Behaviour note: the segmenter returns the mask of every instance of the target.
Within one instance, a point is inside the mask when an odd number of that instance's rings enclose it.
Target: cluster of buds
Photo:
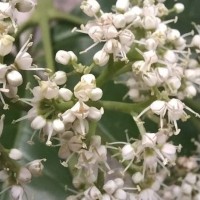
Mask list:
[[[23,83],[23,78],[19,70],[26,70],[32,67],[32,59],[31,54],[27,53],[28,47],[32,44],[28,40],[16,56],[14,62],[10,64],[3,64],[3,57],[11,53],[14,43],[15,38],[12,36],[17,30],[17,26],[15,17],[16,13],[15,10],[22,12],[28,12],[34,8],[35,4],[30,0],[24,0],[10,1],[12,0],[5,2],[0,2],[0,27],[1,25],[0,32],[0,57],[2,57],[0,64],[0,84],[2,85],[0,88],[0,97],[1,101],[4,105],[4,109],[8,109],[8,105],[5,102],[2,93],[9,98],[16,98],[17,96],[18,87]]]

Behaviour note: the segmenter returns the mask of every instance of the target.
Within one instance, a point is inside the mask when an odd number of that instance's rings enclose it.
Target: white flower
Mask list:
[[[73,64],[73,62],[77,62],[77,58],[75,54],[71,51],[69,51],[59,50],[56,54],[55,58],[56,62],[60,63],[61,64],[66,65],[72,62]]]
[[[9,157],[14,160],[20,160],[21,159],[23,155],[21,151],[15,148],[11,149],[9,153]]]

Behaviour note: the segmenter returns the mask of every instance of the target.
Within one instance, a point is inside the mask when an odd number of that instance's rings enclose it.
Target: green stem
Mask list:
[[[3,64],[4,57],[2,56],[0,56],[0,63]]]
[[[125,113],[130,114],[134,112],[134,113],[138,113],[142,111],[141,110],[150,105],[150,104],[153,100],[151,98],[150,100],[140,103],[127,103],[123,102],[109,101],[103,101],[95,102],[93,103],[92,101],[92,104],[96,104],[96,106],[101,106],[105,109],[108,110],[121,112]]]

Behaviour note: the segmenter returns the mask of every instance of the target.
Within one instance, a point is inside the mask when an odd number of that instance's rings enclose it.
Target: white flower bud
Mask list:
[[[116,4],[116,8],[118,12],[124,13],[128,10],[129,6],[129,0],[117,0]]]
[[[103,189],[104,191],[105,189],[106,193],[110,194],[110,195],[114,193],[117,188],[117,184],[114,182],[116,181],[110,180],[108,181],[104,184]]]
[[[122,152],[122,156],[123,160],[130,160],[134,159],[135,155],[135,151],[131,144],[127,144],[121,149]]]
[[[81,77],[81,82],[85,82],[89,84],[95,84],[96,79],[94,75],[92,74],[86,74]]]
[[[132,177],[133,182],[136,184],[141,183],[139,182],[143,181],[143,177],[144,178],[141,172],[137,172],[133,174]]]
[[[164,116],[164,115],[166,111],[166,102],[165,101],[158,100],[154,101],[150,106],[150,110],[151,108],[152,112],[158,115],[160,115]]]
[[[137,17],[137,16],[141,15],[142,11],[142,9],[137,6],[134,6],[133,8],[125,12],[124,15],[125,19],[127,24],[132,23]]]
[[[170,78],[167,80],[167,83],[169,87],[172,91],[172,92],[176,92],[181,86],[181,81],[178,77],[174,76]]]
[[[0,79],[4,79],[7,71],[8,70],[8,66],[3,64],[0,64]]]
[[[174,29],[170,29],[167,33],[167,38],[168,40],[173,42],[179,38],[180,38],[180,32],[178,30]]]
[[[35,160],[27,164],[27,167],[29,171],[30,171],[33,176],[39,176],[41,175],[44,168],[44,164],[43,166],[42,161],[46,161],[46,159],[41,159],[39,160]]]
[[[145,62],[142,60],[138,61],[137,61],[133,63],[132,68],[133,72],[135,70],[143,71],[143,70],[145,67]]]
[[[107,41],[104,46],[104,51],[111,54],[112,53],[113,53],[120,50],[121,49],[121,45],[118,40],[114,39],[111,39]]]
[[[92,38],[94,42],[98,42],[102,40],[103,38],[103,31],[101,27],[97,26],[92,26],[88,31],[88,35]]]
[[[90,197],[93,199],[100,199],[101,195],[101,193],[99,189],[95,186],[92,186],[90,190]]]
[[[108,194],[104,194],[103,193],[102,198],[101,200],[111,200],[111,198]]]
[[[123,14],[117,14],[113,16],[113,22],[114,26],[118,29],[118,28],[122,28],[125,27],[126,23],[125,18]]]
[[[155,144],[157,140],[157,137],[155,133],[144,133],[146,134],[142,135],[142,145],[146,146],[147,147],[153,147]]]
[[[167,80],[169,76],[169,70],[167,68],[163,67],[158,67],[157,69],[156,67],[156,72],[160,82],[163,82]]]
[[[38,130],[42,128],[46,125],[46,118],[45,120],[42,116],[38,115],[40,116],[36,116],[31,123],[31,127],[34,129]]]
[[[9,153],[9,157],[14,160],[20,160],[23,156],[22,152],[19,150],[14,148],[12,149],[11,149]]]
[[[100,98],[101,100],[101,98],[103,94],[102,90],[99,88],[95,88],[91,90],[93,91],[90,92],[90,99],[93,101],[98,101]]]
[[[95,54],[93,57],[93,59],[94,63],[100,66],[103,66],[107,64],[109,60],[109,54],[107,54],[103,49],[101,50],[100,50],[96,53]]]
[[[184,91],[185,94],[187,98],[192,98],[197,95],[197,90],[195,86],[191,84],[187,86],[186,87]]]
[[[17,87],[19,86],[23,83],[23,79],[22,76],[18,71],[14,70],[13,70],[9,72],[8,73],[6,77],[8,82],[11,86]]]
[[[8,35],[4,35],[0,37],[0,56],[4,56],[10,53],[11,52],[14,40],[14,38],[12,36]]]
[[[24,70],[26,70],[30,69],[31,65],[32,65],[33,59],[29,53],[27,52],[26,52],[21,55],[17,57],[16,56],[15,63],[17,66],[17,68]]]
[[[184,182],[181,187],[182,189],[182,191],[184,194],[191,195],[192,191],[193,190],[191,185],[187,183]]]
[[[164,155],[175,155],[176,153],[176,147],[172,144],[168,143],[166,143],[162,146],[161,150]]]
[[[159,23],[159,18],[152,16],[145,16],[143,20],[143,25],[144,29],[149,30],[156,29]]]
[[[104,112],[103,106],[99,111],[98,109],[94,107],[90,107],[89,110],[88,117],[87,115],[88,119],[96,121],[99,121],[101,118]]]
[[[67,76],[65,72],[63,71],[58,71],[54,73],[52,81],[54,81],[57,85],[61,85],[65,84],[67,80]]]
[[[184,180],[190,184],[193,185],[196,183],[197,179],[197,175],[193,173],[189,172],[189,174],[188,172]]]
[[[61,64],[65,65],[69,64],[70,60],[71,60],[71,56],[70,56],[69,52],[63,50],[59,50],[56,54],[55,58],[56,62],[60,63]]]
[[[171,50],[167,50],[164,55],[163,58],[164,56],[164,60],[170,63],[172,63],[172,64],[177,62],[178,58],[177,54],[175,53]]]
[[[59,91],[59,96],[65,101],[70,101],[73,95],[73,94],[69,89],[65,88],[60,88]]]
[[[135,37],[131,31],[127,29],[126,29],[122,31],[121,31],[119,35],[119,39],[121,44],[124,45],[131,46],[135,38]]]
[[[194,35],[191,42],[191,45],[194,47],[200,48],[200,35]]]
[[[155,73],[153,72],[148,72],[142,76],[143,79],[147,86],[152,87],[156,85],[157,83],[157,77]]]
[[[18,11],[21,12],[28,12],[32,10],[33,7],[34,9],[35,4],[30,0],[21,0],[15,4],[17,5],[15,6]]]
[[[184,11],[184,8],[185,10],[184,4],[180,3],[176,3],[174,6],[174,8],[176,13],[180,13]]]
[[[31,180],[32,176],[30,172],[27,168],[23,167],[22,167],[19,172],[18,177],[17,175],[17,180],[22,184],[29,183]]]
[[[53,127],[53,128],[56,132],[61,133],[65,131],[65,126],[63,122],[63,121],[60,120],[60,119],[57,119],[53,120],[53,125],[52,123]]]
[[[86,0],[84,1],[83,1],[80,7],[86,15],[90,16],[91,17],[95,16],[100,10],[100,6],[98,2],[95,0]]]
[[[104,36],[107,40],[112,39],[118,36],[118,32],[116,28],[114,27],[116,26],[111,25],[110,26],[106,27],[108,26],[105,27],[103,31],[104,31]]]
[[[78,61],[76,60],[78,60],[76,55],[73,53],[75,52],[69,51],[68,52],[70,56],[70,61],[73,63]]]
[[[145,52],[143,54],[144,59],[147,64],[152,64],[157,62],[158,60],[158,58],[156,52],[152,50]]]
[[[145,45],[146,49],[151,50],[156,50],[158,43],[152,38],[150,38],[145,41]]]
[[[116,183],[118,188],[122,188],[124,185],[124,180],[121,178],[117,178],[115,179],[114,180],[115,184]]]
[[[117,199],[120,200],[127,200],[127,193],[122,189],[117,189],[114,194],[113,196]]]
[[[13,199],[14,200],[19,200],[23,199],[24,190],[23,189],[20,185],[14,185],[11,187],[10,194]]]

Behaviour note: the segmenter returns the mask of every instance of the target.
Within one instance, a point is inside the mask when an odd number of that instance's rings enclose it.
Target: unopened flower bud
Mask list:
[[[114,15],[113,18],[113,22],[114,26],[118,29],[118,28],[122,28],[125,27],[126,23],[125,18],[123,14],[116,14],[118,15]]]
[[[42,128],[46,125],[46,119],[45,119],[41,116],[36,116],[31,123],[31,127],[34,129],[38,130]]]
[[[127,193],[122,189],[117,189],[114,194],[113,196],[117,199],[120,200],[127,200]]]
[[[64,132],[65,128],[65,126],[63,122],[63,121],[60,120],[60,119],[57,119],[53,120],[53,129],[57,132],[59,133]]]
[[[174,8],[176,13],[180,13],[184,11],[184,8],[185,10],[184,4],[180,3],[176,3],[174,6]]]
[[[23,155],[21,151],[17,149],[13,148],[14,149],[11,149],[9,153],[9,157],[14,160],[20,160],[21,159]]]
[[[167,50],[164,55],[163,58],[164,56],[164,60],[170,63],[172,63],[172,64],[177,62],[178,58],[177,54],[175,53],[171,50]]]
[[[103,187],[103,190],[107,192],[106,193],[110,194],[110,195],[114,193],[117,188],[117,184],[114,182],[116,181],[110,180],[106,182]]]
[[[19,86],[23,83],[23,79],[22,76],[18,71],[14,70],[13,70],[9,72],[8,73],[6,77],[8,82],[11,86],[17,87]]]
[[[81,5],[80,7],[86,15],[90,16],[90,17],[94,16],[100,11],[100,7],[99,3],[95,0],[84,0]]]
[[[32,10],[33,7],[34,9],[35,4],[30,0],[21,0],[15,4],[17,5],[15,6],[18,11],[21,12],[28,12]]]
[[[116,7],[117,11],[123,13],[127,11],[129,7],[129,0],[117,0],[116,5]]]
[[[135,156],[135,151],[131,144],[127,144],[121,149],[122,153],[122,156],[123,160],[132,160]]]
[[[100,98],[101,100],[101,98],[103,94],[102,90],[99,88],[96,88],[92,89],[92,90],[90,94],[90,99],[93,101],[98,101]]]
[[[191,45],[194,47],[200,48],[200,35],[194,35],[193,39],[192,37]]]
[[[44,168],[44,164],[43,166],[42,161],[46,161],[46,159],[38,159],[40,160],[35,160],[27,164],[27,167],[29,171],[30,171],[33,176],[39,176],[41,175]]]
[[[143,75],[145,76],[142,77],[147,86],[152,87],[156,85],[157,83],[157,77],[155,73],[153,72],[149,72]]]
[[[129,46],[131,46],[135,38],[135,37],[131,31],[127,29],[126,29],[122,31],[121,32],[119,35],[119,39],[121,44],[124,45],[122,44]]]
[[[53,82],[54,80],[57,85],[61,85],[65,84],[67,80],[67,76],[65,72],[63,71],[58,71],[54,73],[53,78]]]
[[[59,91],[59,95],[64,101],[68,101],[71,100],[73,94],[69,89],[65,88],[60,88]]]
[[[133,174],[132,179],[135,184],[136,184],[140,183],[143,179],[144,178],[141,172],[137,172]]]
[[[10,53],[11,52],[14,40],[14,38],[12,36],[8,35],[4,35],[0,37],[0,56],[4,56]]]
[[[191,185],[187,183],[184,182],[181,187],[182,189],[182,191],[184,194],[191,195],[192,191],[193,190]]]
[[[121,178],[117,178],[115,179],[114,180],[115,184],[116,183],[118,188],[122,188],[124,185],[124,180]]]
[[[30,182],[32,177],[31,173],[30,172],[27,168],[23,167],[20,169],[18,176],[17,175],[17,179],[18,181],[23,184],[26,183]]]
[[[59,50],[56,54],[55,58],[56,62],[60,63],[61,64],[65,65],[69,64],[70,60],[71,60],[71,56],[70,56],[69,52],[63,50]]]
[[[13,199],[14,200],[21,200],[23,197],[24,192],[23,188],[19,185],[14,185],[11,187],[10,194]]]
[[[103,49],[101,50],[96,53],[95,54],[93,57],[93,59],[94,63],[100,66],[103,66],[107,64],[109,60],[109,54],[107,54]]]
[[[173,144],[167,143],[165,143],[162,148],[161,150],[163,154],[171,155],[175,155],[176,153],[176,148]]]
[[[92,74],[84,74],[81,78],[81,82],[85,82],[89,84],[95,84],[96,79],[94,75]]]

